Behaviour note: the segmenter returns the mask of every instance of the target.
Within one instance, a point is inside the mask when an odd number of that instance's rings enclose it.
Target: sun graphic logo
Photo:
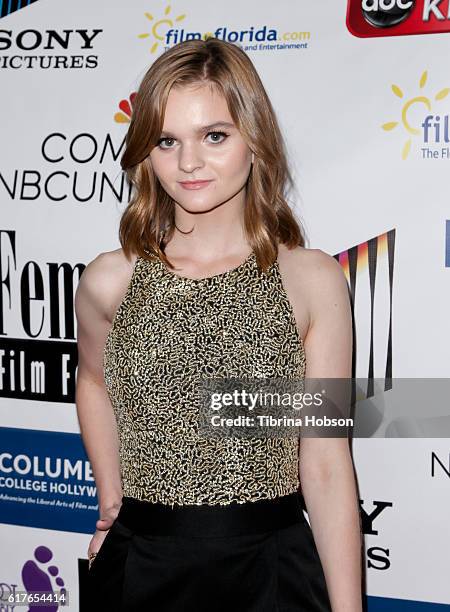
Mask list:
[[[382,129],[386,131],[391,131],[401,125],[406,133],[407,139],[403,146],[401,156],[405,161],[410,153],[413,137],[422,134],[424,144],[439,144],[444,136],[444,142],[448,143],[448,131],[449,115],[441,116],[432,114],[432,103],[429,97],[422,95],[418,95],[405,100],[401,110],[401,121],[392,121],[382,124]],[[412,108],[417,105],[421,105],[425,106],[427,113],[419,127],[415,127],[410,121],[408,116]],[[440,101],[447,97],[450,91],[450,88],[444,88],[434,95],[434,101]],[[404,94],[401,88],[397,85],[393,84],[391,88],[394,95],[401,99],[404,99]],[[419,80],[419,88],[423,89],[427,83],[428,72],[424,71]],[[447,156],[444,151],[442,148],[442,157]],[[447,146],[446,151],[450,151]]]
[[[136,96],[136,92],[130,93],[129,99],[124,99],[119,102],[119,106],[120,112],[116,112],[114,116],[114,120],[118,123],[130,123],[134,105],[134,101]]]
[[[138,37],[142,39],[153,38],[154,41],[150,49],[152,54],[158,50],[160,43],[164,43],[165,39],[165,31],[174,27],[175,23],[181,22],[186,18],[186,14],[179,15],[174,18],[174,21],[170,16],[171,10],[171,6],[167,5],[164,11],[164,17],[156,20],[153,15],[149,13],[145,13],[145,16],[152,24],[150,33],[139,34]]]

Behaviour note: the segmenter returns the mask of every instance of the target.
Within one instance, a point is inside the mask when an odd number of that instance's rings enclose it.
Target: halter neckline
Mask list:
[[[233,268],[217,274],[201,278],[195,278],[182,276],[175,273],[171,270],[157,257],[156,258],[157,262],[165,274],[185,283],[189,283],[191,284],[212,282],[238,273],[255,259],[255,254],[252,250],[249,255],[237,266]]]

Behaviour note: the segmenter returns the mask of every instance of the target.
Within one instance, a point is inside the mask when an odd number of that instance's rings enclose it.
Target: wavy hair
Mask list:
[[[286,200],[286,189],[294,185],[288,166],[284,143],[274,110],[257,72],[247,54],[237,45],[211,37],[204,40],[190,40],[177,44],[157,58],[145,74],[135,97],[131,120],[125,141],[125,148],[121,158],[121,165],[132,188],[132,196],[120,219],[119,238],[126,257],[133,252],[145,258],[157,255],[169,268],[173,267],[164,252],[165,245],[169,242],[175,229],[175,202],[162,187],[152,169],[149,154],[160,138],[168,96],[172,87],[209,84],[223,95],[234,123],[255,156],[247,182],[244,216],[244,233],[255,254],[259,267],[265,271],[276,260],[279,242],[290,248],[305,244],[303,232]]]

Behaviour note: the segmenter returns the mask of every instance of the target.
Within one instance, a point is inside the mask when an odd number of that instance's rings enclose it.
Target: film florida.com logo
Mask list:
[[[274,52],[293,49],[307,49],[311,36],[311,32],[300,27],[295,27],[287,29],[278,27],[273,24],[261,23],[256,25],[249,23],[237,28],[226,25],[215,24],[210,30],[199,31],[194,24],[190,24],[186,14],[178,11],[173,11],[171,4],[167,4],[165,8],[152,13],[148,12],[144,13],[145,22],[144,31],[138,34],[138,38],[143,40],[151,54],[167,50],[172,46],[188,40],[200,40],[212,37],[239,45],[246,51],[265,51]]]

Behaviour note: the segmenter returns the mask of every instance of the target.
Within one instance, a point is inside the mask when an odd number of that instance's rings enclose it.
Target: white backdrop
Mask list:
[[[347,4],[343,0],[319,2],[259,1],[216,3],[135,0],[131,3],[40,0],[7,14],[7,0],[0,3],[1,156],[0,177],[0,426],[0,536],[4,553],[0,560],[0,593],[28,590],[62,579],[69,592],[70,609],[77,610],[86,575],[86,549],[96,520],[95,493],[81,445],[74,401],[76,331],[70,327],[78,270],[70,283],[53,274],[51,264],[85,265],[100,252],[119,247],[116,228],[129,193],[124,189],[121,203],[114,196],[108,181],[119,191],[122,179],[118,159],[128,124],[125,105],[151,62],[164,51],[168,29],[205,33],[221,28],[231,32],[274,30],[282,48],[247,49],[260,74],[279,117],[297,184],[295,208],[306,228],[308,245],[337,256],[350,278],[352,253],[356,282],[354,296],[358,376],[368,376],[369,356],[373,356],[374,376],[385,377],[387,362],[391,360],[393,377],[429,378],[449,376],[450,251],[448,189],[449,155],[445,151],[444,123],[450,112],[449,79],[446,59],[450,51],[450,34],[356,37],[346,25]],[[365,512],[367,585],[371,609],[399,610],[403,599],[422,602],[421,610],[435,609],[430,603],[450,604],[448,576],[449,439],[430,439],[355,439],[353,447],[362,505]],[[73,486],[58,491],[64,507],[46,506],[31,483],[55,480]],[[51,476],[43,458],[68,459],[79,470],[74,477]],[[35,358],[45,363],[46,378],[39,393],[22,374]],[[371,313],[367,242],[379,246],[372,261],[377,273]],[[442,127],[438,143],[432,128],[427,143],[422,124],[427,114]],[[393,283],[390,295],[388,253],[393,263]],[[409,138],[411,142],[407,157],[401,154]],[[369,342],[371,320],[374,326],[373,343]],[[390,316],[392,346],[388,345]]]

